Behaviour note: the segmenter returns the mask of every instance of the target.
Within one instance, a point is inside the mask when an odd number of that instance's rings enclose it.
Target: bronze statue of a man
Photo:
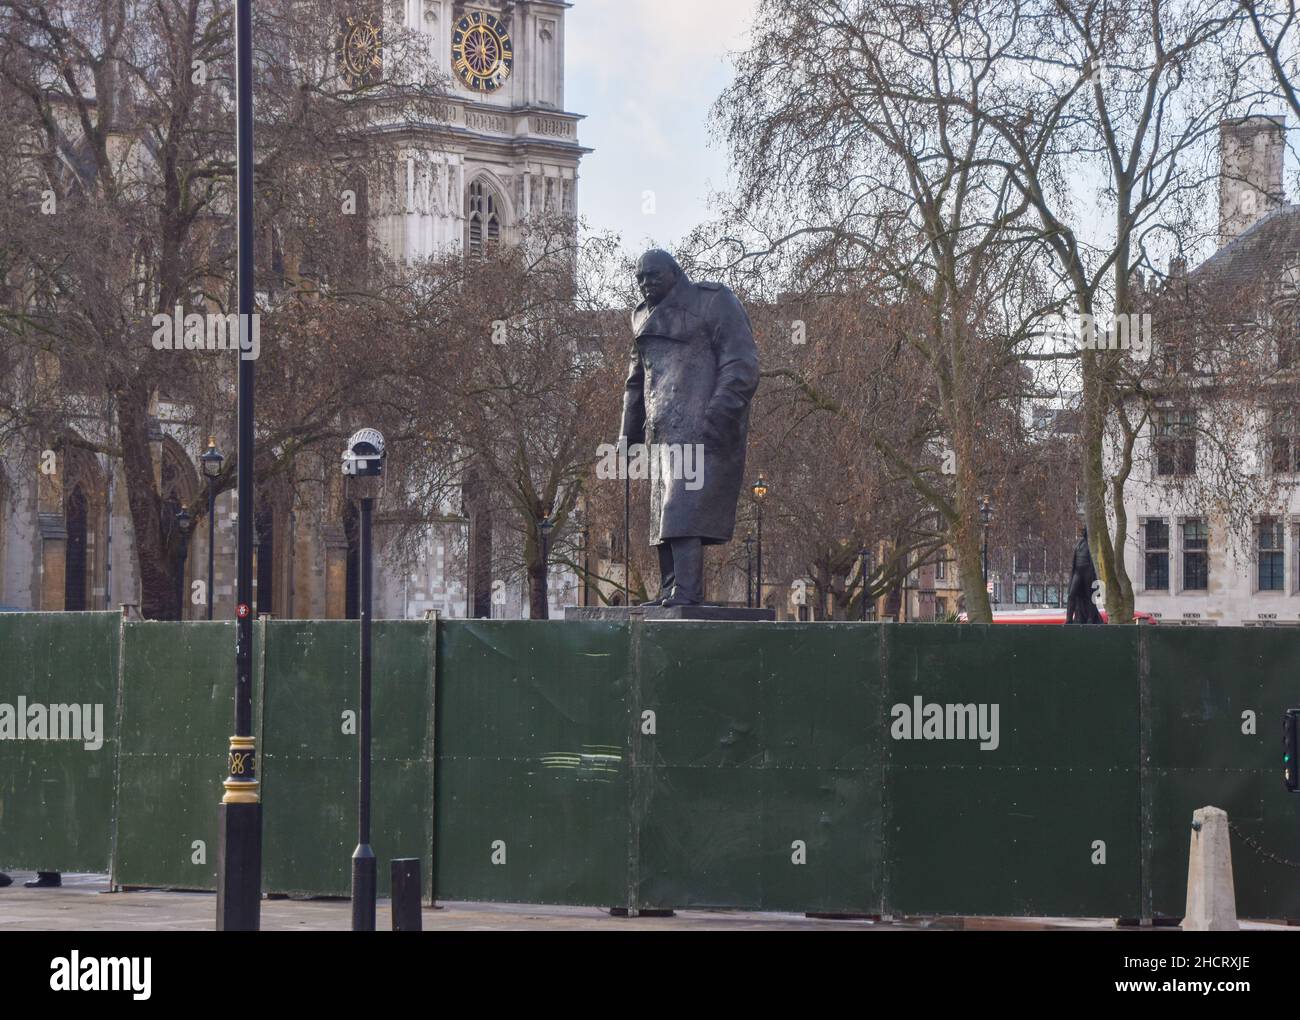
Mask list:
[[[693,283],[669,253],[651,249],[639,259],[635,278],[643,298],[632,316],[635,344],[625,388],[621,437],[629,447],[646,443],[652,469],[650,543],[659,549],[661,592],[646,605],[697,605],[703,601],[703,545],[728,543],[733,536],[737,503],[743,481],[750,405],[759,380],[757,353],[748,316],[735,295],[720,282]],[[700,471],[681,470],[695,463]]]

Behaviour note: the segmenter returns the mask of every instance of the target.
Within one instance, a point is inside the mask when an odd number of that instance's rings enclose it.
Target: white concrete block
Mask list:
[[[1194,811],[1190,847],[1186,905],[1182,928],[1187,931],[1238,930],[1232,869],[1228,816],[1222,809],[1207,806]]]

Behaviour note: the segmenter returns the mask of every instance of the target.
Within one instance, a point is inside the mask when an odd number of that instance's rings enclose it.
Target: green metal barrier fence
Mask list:
[[[121,728],[115,823],[116,842],[111,875],[115,885],[216,889],[217,805],[221,797],[220,782],[226,763],[226,747],[233,716],[234,623],[193,623],[127,622],[122,625],[123,680],[119,705]],[[265,624],[254,627],[254,726],[258,727],[262,684],[261,655]]]
[[[355,621],[275,621],[266,626],[261,739],[264,816],[264,884],[268,890],[294,894],[349,895],[351,880],[351,855],[357,843],[357,768],[359,627]],[[376,853],[382,855],[378,872],[380,894],[387,895],[390,879],[387,859],[410,856],[424,860],[425,897],[433,896],[428,864],[432,845],[432,756],[435,629],[433,623],[378,621],[372,627],[373,678],[372,823]],[[210,783],[202,791],[211,800]]]
[[[1142,759],[1143,827],[1149,834],[1143,888],[1145,912],[1158,916],[1181,916],[1184,909],[1189,820],[1193,809],[1210,804],[1225,809],[1232,827],[1233,872],[1240,916],[1300,918],[1300,796],[1284,792],[1281,777],[1281,717],[1286,708],[1300,705],[1300,634],[1288,629],[1166,629],[1140,627],[1146,664],[1141,675],[1145,751]]]
[[[629,861],[628,706],[628,627],[620,624],[511,621],[468,621],[440,624],[435,812],[437,896],[443,899],[615,906],[625,904]]]
[[[1242,916],[1300,917],[1300,802],[1279,781],[1278,721],[1300,694],[1288,668],[1300,652],[1300,633],[1279,629],[1069,628],[864,624],[753,624],[490,621],[384,622],[375,624],[374,833],[383,885],[389,857],[421,857],[428,898],[649,908],[707,906],[808,912],[1179,917],[1183,908],[1191,811],[1211,803],[1232,819],[1235,889]],[[110,871],[115,886],[215,887],[216,815],[233,701],[233,623],[124,623],[112,614],[14,614],[0,617],[0,738],[5,703],[103,702],[104,746],[0,739],[0,866]],[[256,627],[255,706],[264,794],[264,889],[300,895],[347,895],[355,835],[357,622],[273,621]]]
[[[113,837],[113,798],[118,745],[116,711],[119,680],[119,615],[111,613],[0,614],[0,705],[9,707],[11,734],[0,717],[0,861],[42,870],[107,871]],[[87,749],[85,740],[20,739],[27,734],[17,732],[19,699],[23,708],[61,705],[98,706],[104,730],[102,747]]]

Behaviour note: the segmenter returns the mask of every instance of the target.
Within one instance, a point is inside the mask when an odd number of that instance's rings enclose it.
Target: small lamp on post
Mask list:
[[[358,806],[358,843],[352,858],[352,931],[374,931],[376,908],[376,858],[370,844],[371,816],[371,642],[372,620],[372,550],[371,533],[373,508],[382,491],[383,467],[386,453],[383,435],[375,429],[365,428],[355,433],[349,440],[342,459],[342,471],[348,496],[358,496],[360,503],[359,534],[360,598],[360,695],[359,714],[360,728]]]
[[[986,586],[988,582],[988,530],[994,515],[992,504],[989,496],[980,496],[979,505],[979,512],[983,526],[982,561],[983,579]]]
[[[184,620],[185,590],[185,571],[188,554],[188,547],[192,526],[192,517],[183,506],[176,514],[176,520],[180,535],[180,545],[178,575],[177,580],[178,620]]]
[[[207,588],[205,594],[207,620],[211,621],[213,617],[214,534],[216,481],[220,474],[224,456],[217,450],[215,436],[210,436],[205,452],[199,458],[208,489],[208,545]]]
[[[751,488],[757,507],[757,546],[755,600],[755,604],[758,608],[762,608],[763,566],[763,503],[769,491],[768,486],[761,471],[758,478]]]

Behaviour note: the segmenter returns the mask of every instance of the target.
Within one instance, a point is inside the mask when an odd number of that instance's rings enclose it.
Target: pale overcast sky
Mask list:
[[[707,117],[711,106],[733,75],[728,54],[744,46],[755,0],[575,0],[565,19],[566,109],[587,116],[579,125],[579,142],[596,150],[581,162],[578,204],[592,231],[617,230],[628,249],[640,249],[649,238],[668,247],[709,216],[706,200],[709,192],[727,186],[727,161],[721,149],[708,143]],[[643,214],[643,192],[654,191],[655,213]]]

